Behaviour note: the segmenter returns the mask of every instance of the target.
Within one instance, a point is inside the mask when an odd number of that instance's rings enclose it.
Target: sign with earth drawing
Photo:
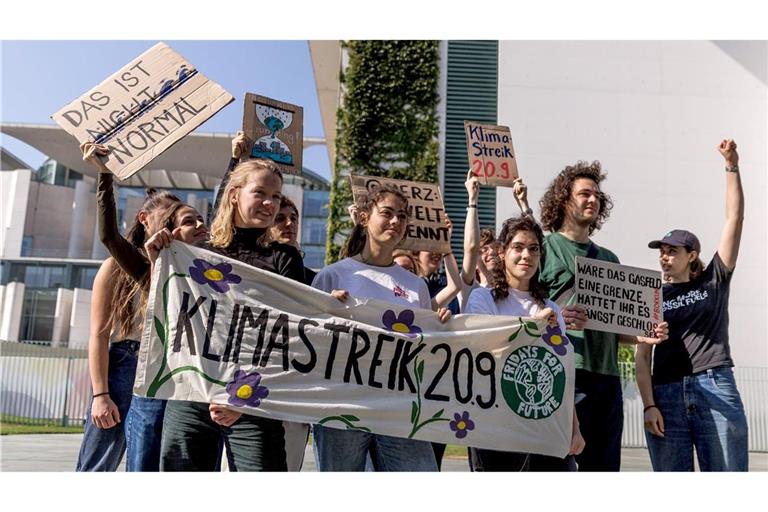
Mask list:
[[[564,457],[570,448],[573,409],[574,381],[573,346],[558,326],[531,319],[488,315],[460,315],[442,324],[434,312],[370,299],[351,297],[343,303],[321,291],[209,251],[174,241],[160,256],[153,273],[134,389],[137,394],[157,398],[226,404],[246,414],[435,442]]]
[[[274,161],[283,173],[301,175],[303,151],[303,107],[251,93],[247,93],[245,98],[243,124],[243,131],[254,142],[249,157],[256,158],[266,158]]]

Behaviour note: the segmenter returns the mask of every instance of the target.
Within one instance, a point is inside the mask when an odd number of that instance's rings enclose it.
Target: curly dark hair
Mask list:
[[[522,231],[527,231],[533,233],[536,237],[540,247],[541,255],[537,271],[531,279],[529,285],[529,290],[533,298],[540,306],[544,307],[547,296],[547,291],[543,284],[539,282],[539,276],[544,264],[544,254],[543,250],[544,236],[542,229],[533,219],[527,216],[515,217],[507,219],[503,224],[497,240],[501,245],[505,251],[517,232]],[[509,284],[506,277],[504,265],[500,265],[498,269],[494,269],[491,280],[492,288],[491,294],[496,302],[497,302],[509,296]]]
[[[594,161],[590,164],[584,161],[579,161],[574,165],[565,167],[550,184],[539,203],[541,212],[541,222],[544,229],[551,232],[556,232],[560,230],[564,222],[566,213],[566,205],[571,196],[573,182],[580,178],[592,179],[598,186],[608,176],[602,172],[600,161]],[[611,197],[601,191],[600,196],[600,210],[596,219],[589,227],[589,235],[601,228],[603,224],[609,217],[613,205]]]

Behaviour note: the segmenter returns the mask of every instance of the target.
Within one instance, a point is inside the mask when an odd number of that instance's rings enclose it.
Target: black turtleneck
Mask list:
[[[272,242],[265,246],[261,245],[259,240],[265,233],[267,229],[255,228],[235,228],[235,233],[232,240],[226,248],[213,247],[206,243],[205,248],[263,270],[269,271],[300,282],[304,281],[304,269],[301,256],[298,250],[294,247],[276,242]]]

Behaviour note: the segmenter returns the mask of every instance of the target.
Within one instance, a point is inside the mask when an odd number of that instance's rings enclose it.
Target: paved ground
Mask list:
[[[0,471],[73,471],[83,434],[44,434],[42,435],[8,435],[0,436]],[[622,452],[622,471],[650,471],[650,463],[646,449],[624,448]],[[750,452],[750,470],[755,471],[768,471],[768,453]],[[456,472],[468,471],[467,458],[451,458],[443,460],[443,471]],[[308,445],[303,471],[315,471],[314,457],[310,446]],[[124,470],[124,463],[120,469]]]

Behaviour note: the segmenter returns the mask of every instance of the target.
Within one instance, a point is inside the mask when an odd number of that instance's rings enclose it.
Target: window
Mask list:
[[[302,233],[301,240],[302,244],[321,245],[325,245],[327,224],[326,219],[309,218],[305,217],[302,223]]]
[[[304,253],[304,264],[305,266],[316,270],[324,267],[325,250],[325,246],[302,246]]]
[[[74,267],[73,271],[72,288],[92,289],[93,286],[93,282],[98,271],[98,267]]]
[[[317,190],[305,190],[303,196],[303,210],[302,214],[304,218],[309,217],[320,217],[327,218],[328,214],[329,191]]]

